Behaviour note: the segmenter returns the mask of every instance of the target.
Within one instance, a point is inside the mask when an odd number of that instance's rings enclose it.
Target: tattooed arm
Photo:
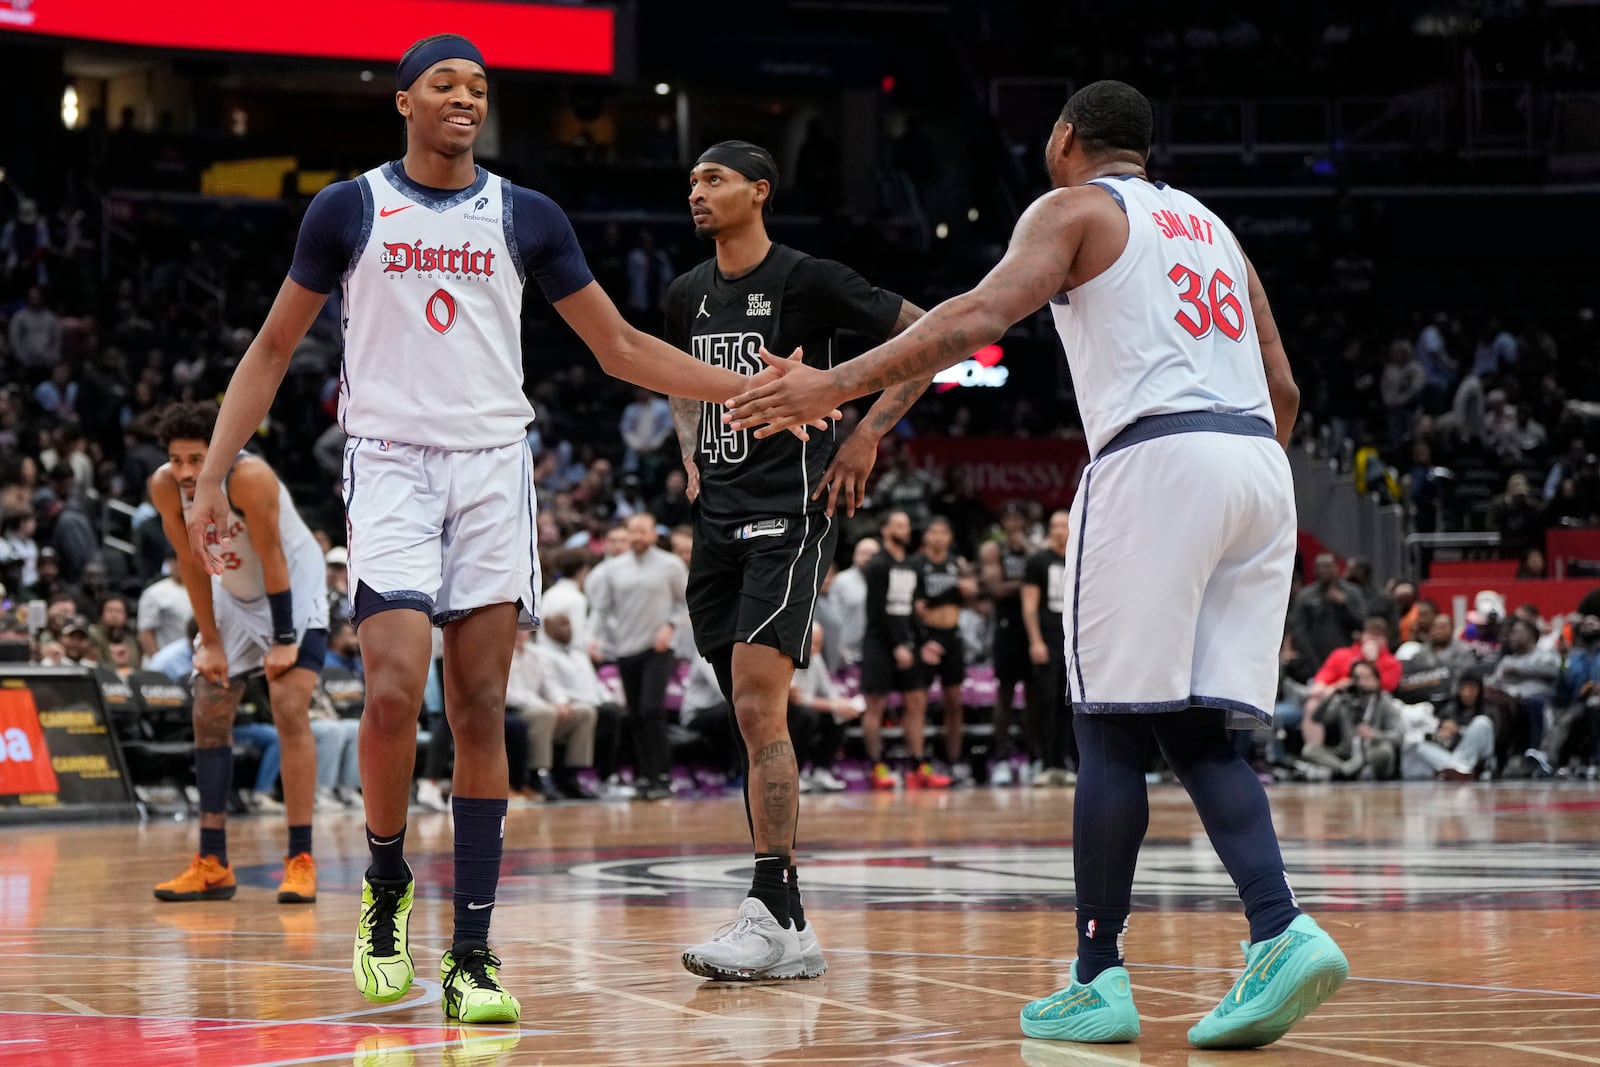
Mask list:
[[[852,516],[863,501],[867,482],[876,460],[879,442],[900,420],[931,383],[931,377],[898,385],[884,392],[841,446],[813,495],[814,500],[827,491],[826,513],[831,517],[842,494],[847,514]],[[909,301],[903,300],[889,337],[898,336],[927,314]]]
[[[1082,187],[1054,191],[1034,203],[1020,218],[1005,256],[973,290],[941,303],[909,329],[871,351],[832,370],[819,371],[769,356],[767,361],[782,372],[781,378],[739,395],[729,404],[735,428],[759,428],[760,438],[801,422],[808,412],[824,411],[852,398],[925,378],[968,357],[976,350],[1000,339],[1008,328],[1069,287],[1069,271],[1104,195],[1097,189]]]
[[[686,495],[692,503],[699,495],[699,476],[696,462],[697,444],[702,412],[702,403],[696,400],[677,397],[669,397],[670,404],[686,476]]]

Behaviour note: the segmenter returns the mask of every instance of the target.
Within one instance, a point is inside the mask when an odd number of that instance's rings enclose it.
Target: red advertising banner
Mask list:
[[[952,471],[963,468],[971,480],[971,487],[989,508],[996,508],[1010,500],[1037,501],[1047,508],[1070,506],[1081,474],[1089,459],[1086,443],[1080,436],[1061,438],[1025,439],[1005,438],[912,438],[905,445],[915,464],[947,481]]]
[[[446,31],[467,36],[479,46],[492,75],[495,68],[609,76],[616,72],[616,12],[610,8],[461,0],[282,0],[245,6],[208,0],[164,0],[154,3],[125,0],[0,0],[0,30],[144,47],[395,62],[416,39]]]
[[[17,796],[28,794],[58,794],[59,788],[40,724],[38,713],[32,693],[25,689],[0,690],[0,795]]]

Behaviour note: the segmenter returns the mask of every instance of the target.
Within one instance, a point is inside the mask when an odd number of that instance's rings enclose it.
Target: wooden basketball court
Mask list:
[[[242,889],[229,903],[159,904],[149,885],[178,871],[195,845],[193,823],[12,828],[0,833],[0,1064],[234,1067],[306,1063],[497,1065],[763,1063],[1125,1065],[1514,1065],[1600,1062],[1600,788],[1593,784],[1473,785],[1276,787],[1271,794],[1292,880],[1303,904],[1341,943],[1352,963],[1352,981],[1285,1041],[1257,1053],[1206,1053],[1188,1047],[1184,1033],[1232,984],[1246,927],[1232,891],[1180,789],[1155,786],[1128,947],[1144,1034],[1133,1046],[1073,1046],[1022,1040],[1016,1015],[1023,1002],[1059,987],[1074,949],[1068,793],[1035,789],[805,798],[801,880],[832,969],[821,981],[762,985],[707,984],[681,970],[677,953],[731,919],[749,879],[740,799],[512,807],[494,939],[507,985],[525,1005],[521,1030],[442,1025],[436,964],[450,930],[448,816],[413,814],[407,843],[420,884],[411,937],[421,982],[399,1005],[369,1005],[355,992],[348,968],[365,852],[359,812],[318,815],[319,902],[309,906],[275,904],[284,829],[275,816],[233,821],[229,846]]]

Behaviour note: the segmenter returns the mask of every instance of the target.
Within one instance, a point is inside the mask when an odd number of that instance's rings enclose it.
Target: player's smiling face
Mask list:
[[[720,234],[759,219],[766,192],[765,182],[753,182],[739,173],[716,163],[699,163],[691,170],[689,181],[689,203],[696,236],[705,239],[714,239]]]
[[[411,88],[396,95],[396,107],[408,121],[408,137],[420,138],[425,146],[448,157],[470,152],[488,111],[486,74],[477,62],[465,59],[445,59],[417,78]]]

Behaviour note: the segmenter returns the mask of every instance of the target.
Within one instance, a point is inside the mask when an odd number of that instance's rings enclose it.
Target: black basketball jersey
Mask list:
[[[867,636],[891,647],[911,643],[914,635],[914,603],[920,582],[917,570],[912,565],[912,558],[897,559],[885,550],[881,550],[864,566],[863,573],[866,588],[865,611]]]
[[[848,267],[774,243],[764,261],[737,280],[723,277],[712,258],[672,281],[665,304],[666,339],[700,360],[744,374],[756,374],[765,368],[757,353],[761,347],[783,357],[802,347],[806,365],[829,369],[835,362],[835,334],[843,328],[863,333],[875,342],[890,336],[904,300],[898,295],[872,286]],[[821,511],[826,502],[810,500],[838,445],[835,431],[811,430],[809,443],[785,432],[758,441],[750,430],[734,430],[720,421],[724,410],[717,404],[703,404],[695,458],[701,479],[700,509],[719,518],[753,518]]]
[[[1039,617],[1041,632],[1047,643],[1058,650],[1064,638],[1063,616],[1065,595],[1064,582],[1066,558],[1047,547],[1035,553],[1028,559],[1025,583],[1038,586],[1040,590]]]
[[[1001,564],[1003,579],[1009,582],[1023,582],[1026,577],[1029,554],[1026,548],[1014,548],[1003,541],[1000,546]],[[995,598],[995,609],[997,622],[1008,628],[1022,629],[1022,611],[1019,587],[1017,592],[1009,596]]]
[[[916,597],[930,608],[962,604],[965,600],[958,586],[961,573],[961,562],[953,555],[949,555],[943,562],[936,563],[919,551],[908,562],[918,571],[919,579]]]

